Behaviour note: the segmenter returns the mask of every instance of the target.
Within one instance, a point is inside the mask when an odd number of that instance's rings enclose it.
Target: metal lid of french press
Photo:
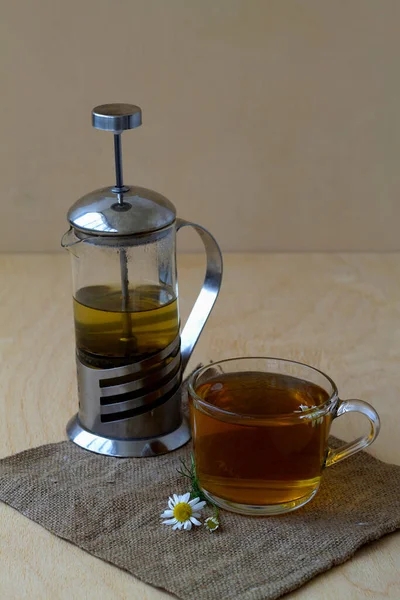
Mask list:
[[[94,108],[92,112],[92,123],[95,128],[105,131],[111,131],[114,135],[114,145],[116,184],[111,187],[102,188],[87,194],[78,200],[70,209],[67,216],[69,221],[74,228],[84,233],[103,236],[126,236],[142,234],[157,231],[173,223],[176,218],[176,211],[174,206],[169,200],[159,193],[137,186],[126,186],[123,182],[121,140],[121,135],[123,131],[136,128],[142,124],[142,115],[141,110],[138,106],[127,104],[105,104]]]

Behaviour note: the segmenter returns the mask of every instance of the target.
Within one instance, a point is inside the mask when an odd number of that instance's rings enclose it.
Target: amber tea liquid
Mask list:
[[[215,417],[205,413],[191,403],[191,420],[193,432],[196,467],[201,487],[215,497],[235,503],[258,506],[289,503],[311,495],[318,489],[330,423],[330,417],[303,419],[294,423],[284,419],[284,415],[303,412],[307,408],[319,406],[327,401],[329,396],[325,390],[314,384],[291,376],[258,372],[243,372],[218,375],[196,388],[197,395],[212,405],[230,413],[252,416],[252,424],[247,424],[223,421],[223,416]]]
[[[157,286],[139,286],[129,291],[128,300],[123,311],[123,301],[121,289],[108,286],[89,286],[79,289],[74,298],[74,313],[77,350],[80,359],[89,364],[101,368],[118,366],[141,360],[161,350],[174,340],[179,332],[179,317],[177,300],[168,289]]]

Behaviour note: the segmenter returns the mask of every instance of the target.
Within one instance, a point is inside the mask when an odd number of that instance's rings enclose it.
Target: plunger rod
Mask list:
[[[121,282],[122,300],[123,322],[123,335],[126,339],[128,341],[132,339],[132,327],[129,309],[129,287],[128,270],[126,250],[122,248],[120,250],[120,268]],[[123,193],[124,189],[123,180],[122,157],[121,136],[120,132],[119,133],[114,134],[114,146],[115,168],[116,182],[115,191],[117,192],[118,202],[121,206],[123,203]]]
[[[129,288],[128,290],[129,283],[128,276],[127,259],[126,250],[121,248],[120,251],[120,267],[121,279],[122,301],[122,307],[123,311],[127,311],[129,306]]]
[[[124,190],[123,179],[122,156],[121,137],[121,133],[116,133],[118,134],[114,134],[114,149],[115,165],[116,185],[115,187],[116,191],[121,192]],[[123,202],[123,197],[121,193],[118,193],[118,201],[121,205]]]
[[[131,343],[136,339],[133,335],[129,303],[129,285],[126,250],[121,248],[120,251],[120,266],[121,280],[122,302],[122,316],[123,336],[127,344],[126,350],[128,354],[132,350]]]

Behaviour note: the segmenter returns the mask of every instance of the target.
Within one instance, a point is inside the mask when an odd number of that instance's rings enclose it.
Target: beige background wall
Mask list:
[[[1,250],[57,250],[65,226],[65,210],[80,196],[92,189],[113,183],[112,136],[90,129],[90,109],[98,103],[120,101],[142,105],[144,126],[124,136],[126,180],[164,192],[177,206],[181,216],[201,222],[216,234],[224,250],[399,250],[400,198],[400,0],[2,0],[0,24],[0,116]],[[182,244],[186,250],[192,247],[188,235]]]

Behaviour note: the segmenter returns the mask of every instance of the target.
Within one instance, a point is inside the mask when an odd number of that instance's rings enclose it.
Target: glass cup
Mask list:
[[[275,358],[240,358],[221,361],[201,368],[190,377],[188,388],[196,470],[200,485],[205,495],[218,506],[234,512],[249,515],[277,515],[295,510],[310,501],[318,491],[323,470],[369,446],[377,437],[380,427],[379,416],[372,406],[362,400],[340,400],[335,383],[321,371],[301,363]],[[370,424],[370,430],[368,434],[334,449],[327,445],[332,420],[348,412],[359,412],[366,416]]]

